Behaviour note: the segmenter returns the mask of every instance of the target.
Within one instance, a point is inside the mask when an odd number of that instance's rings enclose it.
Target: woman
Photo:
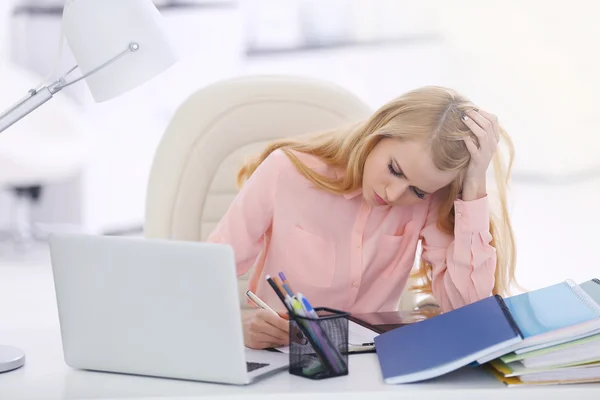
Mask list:
[[[514,242],[506,204],[506,186],[512,162],[512,144],[494,116],[476,108],[470,101],[450,89],[438,87],[425,87],[405,94],[385,105],[367,120],[354,126],[272,143],[254,160],[243,166],[238,175],[241,190],[208,240],[232,245],[236,255],[238,275],[257,265],[249,287],[271,307],[284,311],[283,306],[264,278],[267,274],[274,276],[282,270],[295,291],[303,293],[314,306],[325,306],[355,313],[395,310],[413,267],[418,241],[423,243],[419,273],[445,312],[497,293],[504,294],[514,278]],[[267,348],[288,344],[288,321],[262,310],[250,310],[244,316],[245,345],[252,348]],[[486,188],[486,172],[493,158],[501,214],[495,224],[491,216]],[[511,159],[507,170],[495,154],[501,136],[508,142]]]

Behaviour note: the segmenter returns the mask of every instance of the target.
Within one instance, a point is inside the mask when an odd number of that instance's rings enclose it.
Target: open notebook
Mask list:
[[[479,358],[491,353],[509,348],[513,345],[522,341],[521,334],[500,296],[492,296],[443,314],[381,334],[375,338],[378,359],[385,383],[393,384],[415,382],[436,377],[470,364]]]
[[[374,338],[380,334],[349,320],[348,333],[348,349],[349,353],[356,353],[374,351]],[[289,354],[289,346],[277,348],[278,351]]]

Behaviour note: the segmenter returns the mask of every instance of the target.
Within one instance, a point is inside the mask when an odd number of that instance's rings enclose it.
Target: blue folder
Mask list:
[[[383,333],[375,338],[375,347],[384,381],[391,384],[415,382],[436,377],[470,364],[487,354],[507,349],[522,341],[522,334],[512,318],[501,296],[492,296],[487,298],[426,320]]]
[[[549,347],[595,334],[600,333],[600,306],[579,286],[573,280],[567,280],[563,282],[503,299],[525,339],[510,350],[518,354]],[[477,360],[477,364],[483,364],[506,354],[505,352],[495,352],[487,355]]]
[[[600,317],[600,307],[587,295],[583,289],[570,280],[529,292],[510,297],[504,299],[507,306],[525,338],[523,345],[530,345],[532,338],[544,334],[548,334],[563,328],[572,327]]]

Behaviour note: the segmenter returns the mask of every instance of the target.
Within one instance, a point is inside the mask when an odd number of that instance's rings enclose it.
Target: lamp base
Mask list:
[[[9,346],[0,345],[0,373],[11,371],[19,368],[23,366],[25,362],[25,356],[24,352],[19,349]]]

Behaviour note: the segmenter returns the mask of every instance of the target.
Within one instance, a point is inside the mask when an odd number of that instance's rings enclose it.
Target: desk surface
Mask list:
[[[382,383],[379,366],[375,354],[354,355],[350,357],[350,375],[321,381],[314,381],[290,375],[286,371],[251,385],[243,387],[74,370],[64,364],[50,267],[43,255],[39,261],[31,263],[10,263],[0,260],[0,343],[19,347],[26,352],[27,364],[21,369],[0,375],[0,400],[23,399],[150,399],[226,399],[242,396],[246,399],[265,398],[305,399],[310,394],[312,399],[363,398],[376,396],[380,398],[416,398],[417,393],[426,399],[540,399],[566,398],[589,399],[600,399],[600,384],[517,388],[507,388],[484,371],[465,369],[425,383],[393,386]]]

